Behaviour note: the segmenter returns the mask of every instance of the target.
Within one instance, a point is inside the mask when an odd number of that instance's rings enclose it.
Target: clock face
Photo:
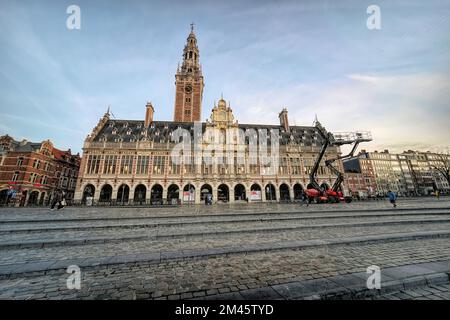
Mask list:
[[[192,92],[192,87],[189,85],[185,87],[185,92],[189,94],[190,93]]]

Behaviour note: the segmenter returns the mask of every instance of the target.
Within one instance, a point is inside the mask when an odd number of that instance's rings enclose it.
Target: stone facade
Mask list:
[[[196,38],[192,28],[184,50],[183,65],[177,69],[174,121],[153,121],[154,107],[147,104],[145,121],[111,119],[108,111],[84,141],[83,156],[75,197],[76,201],[84,202],[92,196],[95,203],[143,204],[160,203],[201,203],[207,194],[211,194],[214,202],[257,201],[286,201],[299,200],[302,189],[307,189],[309,182],[309,173],[323,143],[317,127],[305,126],[289,126],[287,108],[281,111],[278,125],[264,125],[240,124],[234,117],[232,109],[223,98],[213,107],[210,119],[200,123],[202,91],[204,85],[200,65]],[[317,179],[321,185],[331,186],[336,178],[325,165],[325,160],[340,155],[340,147],[329,147],[317,174]],[[173,152],[179,145],[178,131],[182,131],[187,137],[190,150],[212,150],[212,163],[196,159],[204,157],[205,151],[179,154],[180,161],[173,157]],[[268,151],[276,163],[276,168],[269,170],[267,163],[262,163],[260,155],[251,151],[258,144],[259,149],[263,130],[267,135],[263,140],[267,141]],[[228,159],[225,163],[218,161],[220,150],[227,151]],[[336,161],[337,170],[343,171],[342,161]],[[201,144],[195,143],[196,138],[201,137]]]
[[[346,174],[357,173],[365,177],[366,185],[370,183],[374,194],[384,195],[391,190],[402,196],[428,195],[437,190],[446,193],[450,192],[450,187],[446,179],[435,169],[449,163],[450,159],[450,155],[427,152],[422,152],[409,150],[399,154],[391,153],[387,150],[380,152],[367,152],[363,149],[357,156],[344,162]]]

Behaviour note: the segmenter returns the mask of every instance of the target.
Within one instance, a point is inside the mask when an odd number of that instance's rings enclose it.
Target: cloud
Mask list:
[[[331,81],[306,85],[297,85],[240,95],[236,108],[240,122],[277,123],[277,111],[284,107],[288,107],[291,124],[302,125],[311,125],[316,113],[322,123],[331,131],[372,131],[374,141],[367,145],[365,149],[383,149],[387,147],[400,152],[408,148],[425,150],[431,148],[445,148],[449,146],[450,128],[450,115],[448,103],[450,99],[450,75],[427,72],[426,74],[390,75],[351,74],[345,77]]]

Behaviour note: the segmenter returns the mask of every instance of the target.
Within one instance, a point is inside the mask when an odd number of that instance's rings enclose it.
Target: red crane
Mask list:
[[[371,133],[366,131],[333,133],[327,132],[323,126],[316,120],[314,125],[324,141],[309,176],[310,178],[310,183],[306,191],[309,201],[315,201],[316,203],[345,201],[347,203],[352,201],[351,196],[344,196],[341,190],[341,185],[344,180],[344,175],[332,165],[336,160],[340,160],[352,157],[358,146],[362,142],[372,141]],[[331,188],[327,189],[319,185],[315,178],[320,164],[324,156],[326,151],[329,146],[340,146],[348,144],[354,144],[350,152],[350,153],[326,160],[325,163],[326,167],[337,177]]]

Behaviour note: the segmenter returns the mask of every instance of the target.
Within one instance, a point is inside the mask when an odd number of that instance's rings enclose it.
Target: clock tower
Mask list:
[[[191,23],[191,31],[187,39],[187,42],[183,51],[183,60],[182,65],[178,67],[175,77],[176,81],[175,82],[176,89],[175,96],[174,117],[174,121],[179,122],[192,122],[201,120],[201,107],[204,83],[201,67],[199,60],[199,51],[197,45],[197,40],[194,31],[194,25]]]

